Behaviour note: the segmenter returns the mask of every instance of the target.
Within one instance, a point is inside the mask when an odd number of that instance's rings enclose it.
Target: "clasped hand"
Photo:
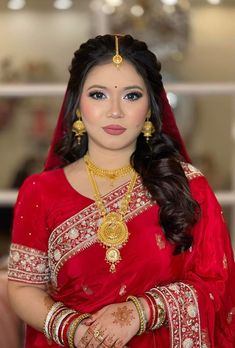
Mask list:
[[[123,303],[113,304],[104,307],[92,315],[91,318],[84,320],[77,329],[75,335],[75,347],[80,348],[86,347],[91,348],[101,347],[106,348],[111,347],[120,348],[127,347],[126,344],[135,336],[139,329],[139,319],[138,314],[134,305],[132,302],[127,302]]]

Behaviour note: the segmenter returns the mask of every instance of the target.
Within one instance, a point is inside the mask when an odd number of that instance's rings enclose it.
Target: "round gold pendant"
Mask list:
[[[106,260],[111,264],[110,267],[110,272],[112,273],[116,272],[116,263],[117,263],[121,260],[121,256],[119,250],[116,248],[110,247],[106,252]]]
[[[121,259],[120,253],[118,249],[116,248],[109,248],[106,252],[106,260],[111,263],[116,263],[120,261]]]
[[[121,55],[117,54],[113,57],[112,61],[113,59],[113,63],[117,65],[118,66],[121,64],[122,60],[122,59]]]
[[[114,212],[110,212],[112,213],[107,214],[99,227],[97,234],[97,239],[106,246],[111,247],[116,247],[120,245],[122,245],[126,243],[128,239],[128,229],[126,224],[123,220],[122,216],[118,213]]]

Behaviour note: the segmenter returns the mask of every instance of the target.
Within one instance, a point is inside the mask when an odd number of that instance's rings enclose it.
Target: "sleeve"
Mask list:
[[[46,222],[46,203],[44,198],[40,180],[40,174],[36,174],[27,178],[20,189],[14,211],[12,238],[12,242],[10,248],[8,271],[8,279],[33,284],[46,284],[49,280],[48,253],[48,230]]]
[[[228,231],[227,231],[221,208],[217,201],[215,196],[203,176],[194,180],[190,183],[193,196],[199,202],[201,209],[201,217],[199,221],[195,226],[193,230],[194,241],[191,249],[183,254],[184,264],[182,272],[182,279],[178,282],[157,287],[157,290],[162,297],[164,301],[167,312],[169,329],[171,340],[171,347],[235,348],[235,270],[233,254]]]

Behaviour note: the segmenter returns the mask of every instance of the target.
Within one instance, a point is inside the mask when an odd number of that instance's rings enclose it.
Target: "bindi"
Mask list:
[[[116,84],[115,87],[116,88],[117,88]]]

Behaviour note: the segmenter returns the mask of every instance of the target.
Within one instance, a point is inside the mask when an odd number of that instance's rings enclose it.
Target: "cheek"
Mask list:
[[[139,111],[135,113],[134,119],[134,123],[136,126],[136,128],[141,128],[143,125],[146,119],[147,114],[147,110],[142,110],[144,111],[137,110]]]
[[[81,99],[80,104],[80,111],[84,122],[87,123],[91,123],[95,120],[98,115],[97,108],[95,108],[93,104],[89,102],[85,101]]]

